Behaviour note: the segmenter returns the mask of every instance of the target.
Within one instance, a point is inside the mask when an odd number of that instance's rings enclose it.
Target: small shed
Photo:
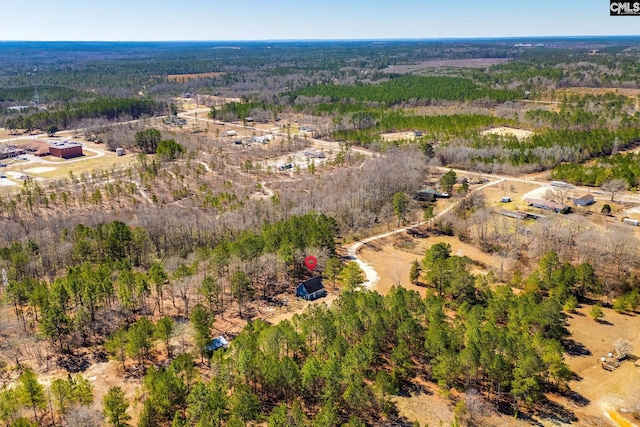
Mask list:
[[[623,221],[624,223],[635,226],[639,226],[640,225],[640,221],[636,220],[637,219],[628,218],[624,218]]]
[[[314,300],[327,295],[326,289],[325,289],[320,276],[315,276],[306,281],[302,282],[297,286],[296,291],[296,296],[310,301]]]
[[[226,131],[224,135],[227,137],[236,136],[237,134],[238,133],[234,130],[230,130]]]
[[[229,343],[222,335],[212,339],[210,343],[205,347],[205,350],[209,351],[213,351],[217,350],[221,348],[227,348]]]
[[[574,204],[580,206],[587,206],[595,203],[594,197],[592,194],[588,193],[578,197],[574,198],[573,201]]]

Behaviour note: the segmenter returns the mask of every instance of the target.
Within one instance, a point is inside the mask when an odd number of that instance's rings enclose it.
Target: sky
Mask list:
[[[451,38],[618,35],[640,35],[640,16],[610,16],[608,0],[460,0],[456,1],[408,0],[383,1],[379,0],[171,0],[0,0],[0,40],[71,41],[178,41],[355,39]]]

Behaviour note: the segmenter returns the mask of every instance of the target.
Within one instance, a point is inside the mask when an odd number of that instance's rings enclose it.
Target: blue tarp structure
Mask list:
[[[215,338],[204,348],[208,351],[214,351],[220,348],[226,348],[229,344],[227,340],[222,336],[219,336]]]

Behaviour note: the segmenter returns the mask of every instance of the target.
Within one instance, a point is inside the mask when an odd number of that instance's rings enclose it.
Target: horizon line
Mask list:
[[[606,38],[640,38],[640,34],[593,34],[591,35],[528,35],[500,36],[428,37],[400,37],[378,38],[316,38],[306,39],[302,38],[262,39],[184,39],[162,40],[97,40],[22,40],[18,39],[12,40],[0,40],[0,43],[242,43],[261,42],[270,43],[279,42],[283,43],[290,42],[335,42],[404,41],[429,41],[502,40],[525,39],[523,38],[536,39],[583,39]]]

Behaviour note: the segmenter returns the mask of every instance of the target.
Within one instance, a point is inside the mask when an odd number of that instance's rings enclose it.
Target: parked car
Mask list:
[[[288,164],[280,165],[278,168],[278,170],[282,171],[294,168],[292,163],[286,163]]]

